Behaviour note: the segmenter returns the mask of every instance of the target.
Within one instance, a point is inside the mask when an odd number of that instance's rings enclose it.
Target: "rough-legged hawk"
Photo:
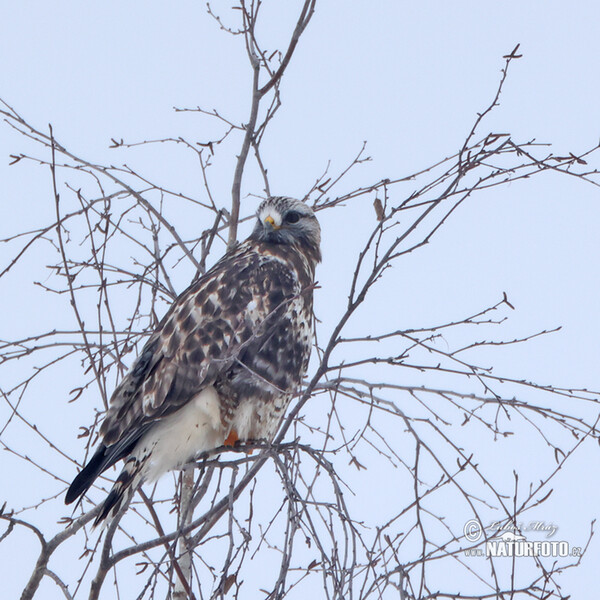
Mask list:
[[[306,371],[312,342],[312,303],[315,266],[320,260],[320,227],[312,210],[302,202],[290,198],[274,197],[263,202],[258,209],[256,226],[247,240],[228,253],[208,272],[178,297],[149,339],[128,373],[113,393],[108,412],[100,430],[102,441],[92,458],[74,480],[66,494],[65,502],[69,504],[86,492],[98,476],[121,459],[125,459],[124,467],[97,516],[96,524],[108,517],[112,518],[141,482],[156,479],[166,471],[179,467],[201,453],[237,441],[272,439],[290,400]]]

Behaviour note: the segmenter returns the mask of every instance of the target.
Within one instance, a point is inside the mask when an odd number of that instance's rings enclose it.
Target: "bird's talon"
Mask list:
[[[239,442],[239,438],[237,433],[235,430],[231,430],[224,442],[223,445],[227,447],[233,447]]]

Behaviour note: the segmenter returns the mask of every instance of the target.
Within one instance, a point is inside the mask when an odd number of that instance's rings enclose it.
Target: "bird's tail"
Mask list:
[[[112,488],[108,495],[101,505],[100,511],[97,516],[94,522],[94,528],[107,519],[110,521],[117,515],[122,508],[128,505],[134,493],[141,483],[143,478],[142,469],[144,461],[140,461],[137,457],[131,456],[125,463],[123,468]]]
[[[75,478],[71,484],[66,494],[65,500],[65,504],[70,504],[79,498],[81,499],[93,483],[100,473],[106,470],[108,461],[107,458],[107,448],[101,444],[89,462]]]

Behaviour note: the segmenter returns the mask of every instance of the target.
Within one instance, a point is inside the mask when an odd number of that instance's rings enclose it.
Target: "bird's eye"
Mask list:
[[[286,214],[284,219],[286,223],[293,224],[298,222],[300,218],[300,214],[298,212],[294,211],[290,211]]]

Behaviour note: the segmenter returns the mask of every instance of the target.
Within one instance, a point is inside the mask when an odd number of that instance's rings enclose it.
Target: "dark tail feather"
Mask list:
[[[133,494],[142,480],[141,473],[142,463],[135,457],[130,457],[125,463],[124,467],[108,495],[102,504],[101,509],[94,522],[94,528],[107,518],[111,519],[115,517],[122,507],[128,504]]]
[[[70,504],[78,498],[86,493],[100,473],[107,468],[106,453],[107,447],[101,444],[89,462],[75,478],[71,484],[65,496],[65,504]]]
[[[151,426],[151,422],[135,428],[130,433],[114,444],[109,446],[102,444],[99,446],[89,462],[76,477],[73,481],[66,494],[65,499],[65,504],[70,504],[79,497],[85,494],[98,476],[112,466],[121,459],[129,455],[133,450],[138,441]]]

